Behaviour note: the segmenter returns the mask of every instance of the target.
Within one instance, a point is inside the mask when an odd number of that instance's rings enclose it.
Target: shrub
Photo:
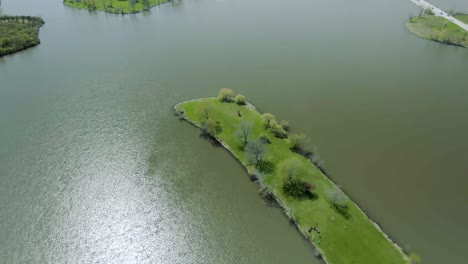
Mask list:
[[[222,88],[219,92],[218,97],[216,98],[222,102],[232,102],[234,97],[234,93],[232,89],[226,88]]]
[[[272,162],[262,159],[256,163],[256,168],[261,172],[266,173],[270,173],[274,172],[275,168],[275,164]]]
[[[285,138],[287,137],[287,133],[283,128],[282,126],[278,124],[276,120],[275,121],[274,119],[269,122],[269,126],[268,130],[273,133],[274,136],[278,138]]]
[[[269,113],[265,113],[263,114],[262,115],[262,116],[265,121],[265,127],[268,128],[270,127],[270,124],[272,120],[275,120],[275,116],[273,114]]]
[[[246,105],[246,97],[244,95],[240,94],[238,94],[234,99],[235,103],[239,105]]]
[[[312,154],[312,146],[310,142],[306,137],[305,135],[301,134],[291,134],[289,137],[289,143],[290,149],[302,155],[307,156],[311,154]]]

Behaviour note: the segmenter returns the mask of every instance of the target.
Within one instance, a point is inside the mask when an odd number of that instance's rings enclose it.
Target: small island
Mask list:
[[[261,113],[240,94],[236,95],[231,89],[223,88],[217,97],[191,100],[180,103],[175,106],[176,113],[183,119],[202,130],[202,135],[228,150],[246,169],[251,179],[257,183],[261,193],[268,202],[275,204],[282,208],[285,214],[297,227],[300,233],[316,247],[315,254],[329,264],[345,264],[349,263],[370,264],[390,264],[419,263],[419,258],[413,254],[409,256],[395,243],[329,178],[313,151],[310,141],[305,135],[292,133],[287,121],[278,122],[275,116],[269,113]]]
[[[129,14],[136,13],[148,10],[152,7],[171,1],[172,0],[64,0],[63,3],[68,6],[76,8],[92,10],[104,11],[109,13],[124,14]]]
[[[464,47],[468,47],[468,32],[454,23],[442,17],[436,16],[431,10],[426,10],[418,16],[410,18],[405,24],[407,30],[421,38],[449,45],[452,45]],[[467,24],[468,24],[468,15],[466,14],[457,13],[452,17]]]
[[[45,23],[42,19],[38,17],[22,16],[0,16],[0,57],[20,51],[40,44],[39,33],[39,28]]]

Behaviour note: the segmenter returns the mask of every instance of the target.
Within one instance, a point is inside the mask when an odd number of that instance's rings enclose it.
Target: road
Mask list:
[[[456,24],[467,31],[468,31],[468,25],[461,21],[455,18],[446,12],[440,9],[424,0],[410,0],[410,1],[424,9],[428,9],[432,11],[436,16],[445,18],[446,19]]]

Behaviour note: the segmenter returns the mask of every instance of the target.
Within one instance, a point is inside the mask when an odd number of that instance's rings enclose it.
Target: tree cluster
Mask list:
[[[233,102],[239,105],[246,105],[247,103],[246,98],[244,95],[240,94],[235,95],[234,91],[231,89],[227,88],[223,88],[219,91],[217,99],[222,102],[231,103]]]
[[[16,52],[39,44],[40,42],[38,35],[39,29],[44,23],[42,19],[38,17],[20,16],[0,16],[0,56],[11,54]]]

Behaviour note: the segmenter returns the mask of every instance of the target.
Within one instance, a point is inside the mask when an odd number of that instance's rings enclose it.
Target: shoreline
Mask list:
[[[307,240],[313,245],[316,250],[315,254],[317,258],[323,259],[324,262],[328,264],[332,264],[328,259],[322,248],[309,238],[307,230],[301,228],[292,214],[291,215],[292,209],[287,206],[279,197],[274,189],[271,189],[271,194],[273,195],[276,202],[282,210],[283,214],[292,222],[296,228],[303,236]],[[366,214],[362,208],[358,205],[345,194],[356,206],[360,213],[364,215],[376,229],[401,255],[404,261],[408,262],[409,258],[406,252],[387,234],[383,230],[380,225],[375,222]],[[247,167],[236,153],[232,150],[230,146],[217,136],[213,136],[214,141],[215,140],[237,160],[244,168],[250,177],[254,176],[255,177],[253,181],[258,181],[257,184],[259,187],[263,186],[267,186],[262,176],[254,172]],[[197,128],[201,129],[201,126],[188,118],[185,114],[180,112],[179,107],[184,104],[191,102],[205,101],[214,99],[217,97],[206,97],[204,98],[200,98],[183,101],[175,105],[174,108],[176,115],[185,121]],[[339,188],[337,184],[328,176],[322,172],[320,173],[335,187]],[[257,109],[253,104],[246,102],[246,107],[251,111],[256,111],[260,114]],[[310,164],[315,167],[315,165],[309,160]]]
[[[463,28],[454,28],[451,26],[458,27],[458,26],[449,21],[443,22],[443,18],[432,15],[425,15],[421,16],[415,16],[410,18],[404,22],[404,26],[406,31],[416,36],[421,39],[430,41],[449,46],[453,46],[457,47],[468,48],[468,39],[466,36],[467,33],[464,33],[465,39],[462,38]],[[441,24],[435,27],[434,23],[438,23]],[[463,15],[468,17],[468,15],[464,14],[457,14],[459,15]]]
[[[22,46],[13,46],[11,50],[0,51],[0,59],[26,50],[38,46],[41,42],[39,36],[39,32],[41,27],[45,24],[44,20],[40,17],[30,16],[14,16],[4,15],[0,17],[0,23],[5,23],[6,25],[16,23],[16,27],[20,25],[31,27],[26,30],[34,30],[34,32],[27,32],[31,34],[27,37],[32,37],[35,39],[31,42],[32,41],[25,42],[23,39],[23,42],[19,43]],[[10,41],[14,41],[17,36],[18,32],[22,32],[20,30],[25,30],[24,28],[20,29],[15,29],[14,35],[8,37],[4,37],[7,39],[10,38]],[[1,29],[3,30],[4,28],[7,34],[12,34],[10,31],[9,33],[4,24]],[[0,49],[4,49],[1,46]]]

